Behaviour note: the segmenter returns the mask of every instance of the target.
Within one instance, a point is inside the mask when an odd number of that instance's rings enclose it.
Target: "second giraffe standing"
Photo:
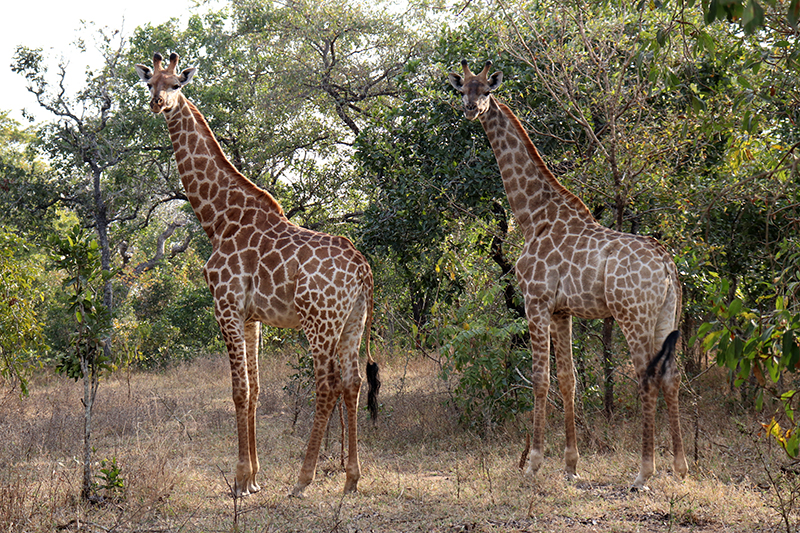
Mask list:
[[[449,81],[462,95],[465,117],[470,120],[478,119],[484,128],[499,166],[511,209],[525,236],[525,246],[516,266],[517,279],[524,296],[533,356],[532,380],[534,393],[533,435],[526,474],[534,475],[542,465],[546,402],[550,378],[550,340],[554,346],[558,381],[564,402],[566,433],[565,463],[568,477],[575,477],[578,457],[574,416],[575,381],[572,355],[571,326],[572,316],[591,319],[614,317],[625,335],[638,379],[643,414],[642,461],[632,488],[641,489],[654,471],[654,432],[656,401],[659,389],[663,390],[668,409],[674,451],[673,468],[678,475],[685,475],[688,470],[683,447],[678,398],[681,377],[675,357],[682,294],[675,265],[667,251],[652,238],[618,232],[598,224],[582,201],[562,186],[546,166],[518,119],[507,106],[497,101],[490,93],[502,84],[502,72],[488,75],[491,64],[488,60],[479,74],[472,73],[466,61],[462,61],[463,76],[451,72]]]

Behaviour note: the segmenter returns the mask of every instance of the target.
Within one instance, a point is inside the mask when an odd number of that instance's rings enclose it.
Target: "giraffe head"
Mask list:
[[[488,72],[492,65],[492,61],[486,61],[481,72],[477,74],[472,73],[465,59],[461,63],[464,74],[463,78],[457,73],[449,73],[449,80],[452,86],[462,94],[464,111],[467,119],[474,120],[489,108],[490,94],[502,84],[503,73],[498,71],[487,77]]]
[[[146,83],[151,94],[150,109],[156,114],[173,107],[181,88],[190,82],[196,71],[196,68],[188,68],[177,74],[176,72],[179,56],[173,52],[170,56],[167,68],[162,68],[163,57],[156,51],[153,61],[153,70],[146,66],[139,64],[135,65],[135,69],[141,80]]]

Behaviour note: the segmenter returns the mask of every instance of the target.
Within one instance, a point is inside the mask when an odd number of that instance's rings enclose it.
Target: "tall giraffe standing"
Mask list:
[[[516,264],[517,280],[523,293],[532,346],[532,380],[535,399],[533,418],[533,435],[526,474],[534,475],[542,465],[546,401],[549,388],[549,358],[551,337],[554,347],[558,381],[564,404],[566,432],[565,464],[568,477],[575,477],[578,457],[574,418],[574,398],[575,382],[571,343],[571,316],[591,319],[613,317],[619,324],[627,340],[638,379],[643,412],[642,463],[632,488],[641,489],[654,471],[654,418],[659,388],[663,389],[668,409],[674,452],[673,470],[682,476],[688,471],[682,442],[678,398],[681,377],[675,358],[682,294],[675,265],[667,251],[652,238],[617,232],[598,224],[582,201],[562,186],[548,169],[519,121],[507,106],[497,101],[491,93],[503,82],[501,71],[487,76],[492,63],[488,61],[478,75],[471,72],[466,61],[462,61],[463,77],[455,72],[449,75],[450,83],[462,94],[465,117],[470,120],[479,119],[487,135],[498,163],[510,206],[525,238],[524,249]]]
[[[134,68],[151,91],[150,111],[165,116],[183,186],[195,213],[214,248],[203,272],[214,299],[215,315],[228,349],[239,444],[234,493],[237,497],[261,490],[255,479],[259,466],[256,449],[255,418],[259,392],[258,343],[261,323],[284,328],[302,328],[307,337],[314,361],[316,393],[315,415],[304,461],[293,494],[298,495],[313,481],[320,445],[329,417],[339,396],[343,394],[348,420],[348,459],[344,492],[356,491],[360,472],[357,445],[357,413],[361,382],[358,357],[362,334],[366,326],[367,377],[369,385],[368,405],[374,419],[377,413],[378,369],[370,354],[369,341],[373,310],[373,279],[369,264],[348,239],[303,229],[289,222],[277,201],[238,172],[226,158],[200,111],[181,93],[181,88],[190,82],[197,69],[189,68],[177,73],[178,55],[172,52],[167,68],[162,68],[162,55],[154,54],[153,70],[141,64]]]

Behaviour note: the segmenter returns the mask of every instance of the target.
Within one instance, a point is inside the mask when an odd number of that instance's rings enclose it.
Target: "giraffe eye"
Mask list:
[[[172,86],[173,90],[178,90],[180,87],[179,83]]]

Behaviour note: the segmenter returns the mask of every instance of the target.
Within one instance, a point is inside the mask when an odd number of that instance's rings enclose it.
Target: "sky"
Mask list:
[[[0,112],[9,112],[9,116],[25,126],[29,124],[20,111],[24,108],[35,113],[37,120],[49,119],[48,114],[40,109],[34,97],[27,91],[24,77],[11,71],[15,48],[20,45],[30,48],[41,48],[52,73],[63,55],[69,62],[68,80],[72,78],[79,88],[84,78],[85,66],[92,61],[99,61],[99,54],[77,54],[71,45],[79,35],[86,39],[88,48],[92,47],[91,35],[93,30],[80,31],[83,26],[82,21],[93,22],[95,28],[121,29],[124,36],[130,37],[136,27],[149,23],[155,25],[177,18],[186,23],[189,16],[198,12],[195,0],[19,0],[3,4],[3,29],[0,33]],[[149,63],[148,58],[142,58],[142,63]]]

